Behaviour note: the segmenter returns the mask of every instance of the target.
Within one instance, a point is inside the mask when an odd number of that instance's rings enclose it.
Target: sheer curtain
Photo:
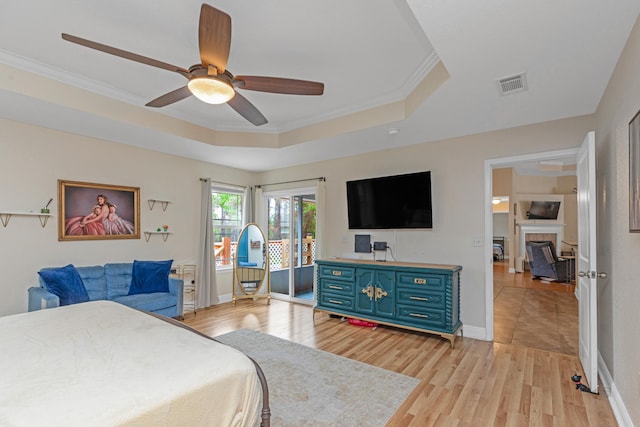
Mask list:
[[[244,223],[243,225],[250,223],[255,222],[255,213],[252,188],[248,185],[243,192],[243,207],[242,216]]]
[[[266,220],[267,216],[266,212],[262,212],[263,206],[263,190],[259,187],[255,187],[253,198],[253,222],[259,225],[265,234],[268,241],[268,236],[267,232],[268,228],[268,225]]]
[[[219,302],[216,282],[213,229],[212,212],[212,200],[211,181],[203,178],[201,186],[201,210],[200,233],[200,242],[196,280],[196,296],[197,294],[196,308],[201,308],[213,305]]]
[[[326,188],[326,183],[324,179],[318,179],[316,186],[316,253],[315,255],[316,259],[323,259],[325,255],[324,252],[324,248],[325,218]]]

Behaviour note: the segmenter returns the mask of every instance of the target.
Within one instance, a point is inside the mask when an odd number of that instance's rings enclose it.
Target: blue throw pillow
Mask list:
[[[62,306],[89,301],[89,297],[83,282],[77,271],[73,265],[71,264],[64,267],[40,270],[38,273],[43,280],[48,291],[58,296],[60,300],[60,305]]]
[[[129,295],[160,292],[169,292],[168,278],[173,260],[161,261],[142,261],[134,260],[133,265],[131,285],[129,291]]]

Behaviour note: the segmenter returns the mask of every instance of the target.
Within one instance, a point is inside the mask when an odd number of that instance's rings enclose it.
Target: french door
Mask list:
[[[316,223],[316,204],[315,189],[297,189],[284,192],[265,193],[265,198],[268,214],[269,251],[270,255],[272,297],[277,299],[294,300],[298,302],[312,303],[313,299]]]

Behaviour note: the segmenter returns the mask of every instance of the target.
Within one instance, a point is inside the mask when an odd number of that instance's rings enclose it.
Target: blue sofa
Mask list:
[[[169,292],[140,293],[133,295],[129,295],[129,290],[132,280],[133,263],[108,263],[102,266],[75,267],[84,285],[90,300],[111,300],[133,308],[152,312],[170,317],[183,318],[183,294],[184,282],[180,279],[169,277]],[[60,297],[48,291],[44,280],[40,276],[40,286],[28,288],[28,310],[32,311],[60,306]],[[40,271],[53,270],[55,268],[45,268]]]

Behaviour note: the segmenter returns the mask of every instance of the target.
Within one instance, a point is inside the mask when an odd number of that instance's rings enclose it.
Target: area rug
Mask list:
[[[264,372],[269,386],[272,426],[383,426],[417,385],[420,380],[390,371],[251,330],[243,329],[215,337],[220,341],[241,351],[256,360]]]

